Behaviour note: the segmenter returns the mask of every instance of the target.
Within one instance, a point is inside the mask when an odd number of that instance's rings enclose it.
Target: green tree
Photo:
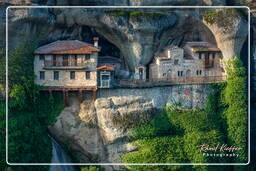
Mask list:
[[[248,108],[247,101],[248,103],[247,97],[248,99],[247,92],[247,77],[245,68],[242,62],[239,58],[233,58],[226,62],[226,69],[228,77],[227,80],[227,85],[224,91],[224,102],[227,107],[225,111],[225,116],[227,121],[228,143],[242,148],[239,157],[235,162],[245,162],[248,160],[247,155],[247,148],[248,136],[247,138],[248,133],[247,129],[248,129],[247,125],[248,121]]]
[[[52,147],[51,141],[48,135],[47,126],[55,122],[56,117],[64,107],[62,96],[56,93],[51,97],[50,97],[44,93],[40,93],[40,91],[43,87],[34,84],[33,60],[34,60],[33,52],[37,41],[29,41],[9,51],[9,65],[8,69],[9,85],[8,122],[8,161],[12,163],[51,163]],[[48,166],[7,166],[5,163],[5,148],[1,148],[1,159],[1,170],[9,169],[20,170],[48,170]],[[2,98],[0,102],[1,119],[0,123],[1,137],[5,137],[5,102]],[[5,68],[1,68],[0,77],[5,78]],[[0,58],[0,63],[2,67],[5,63],[4,58]],[[0,141],[0,147],[5,147],[5,141]],[[1,87],[4,87],[4,80],[1,80]]]

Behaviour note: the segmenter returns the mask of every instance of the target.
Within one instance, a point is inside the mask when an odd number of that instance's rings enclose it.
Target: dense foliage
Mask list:
[[[130,139],[137,148],[137,151],[122,155],[123,162],[128,163],[209,163],[242,162],[247,162],[247,115],[246,74],[243,66],[241,62],[237,57],[227,62],[227,71],[228,77],[227,82],[211,84],[211,91],[208,97],[208,101],[203,109],[187,109],[178,105],[166,106],[165,110],[156,115],[156,117],[150,122],[135,128]],[[234,145],[232,146],[242,147],[242,154],[238,151],[239,157],[235,157],[231,158],[227,157],[215,157],[204,155],[200,148],[200,146],[204,144],[214,148],[219,144],[228,144],[228,146]],[[210,170],[214,168],[210,166],[130,166],[130,170],[164,170],[168,169],[175,170],[193,169],[200,170]],[[217,169],[224,170],[228,168],[224,166]]]
[[[234,145],[243,149],[237,161],[247,162],[247,144],[248,140],[247,136],[248,132],[247,129],[248,117],[247,94],[247,80],[245,68],[243,66],[242,62],[238,58],[234,58],[234,59],[229,61],[226,65],[227,75],[228,73],[227,85],[224,91],[224,102],[227,107],[225,111],[225,115],[227,122],[228,142]]]
[[[8,162],[13,163],[50,163],[52,152],[52,146],[50,138],[48,137],[47,126],[53,123],[56,117],[64,107],[62,97],[61,95],[55,94],[51,97],[44,93],[40,93],[40,91],[43,87],[34,84],[33,59],[34,59],[33,52],[36,42],[26,42],[24,44],[9,52],[8,60],[9,62],[8,68],[9,86],[8,120]],[[2,109],[4,105],[4,99],[1,100],[1,137],[5,135],[5,118],[5,113]],[[24,166],[15,166],[8,169],[19,170],[30,170],[34,167]],[[7,167],[5,164],[5,157],[1,158],[1,170]],[[49,166],[38,166],[35,170],[47,170]],[[4,148],[1,148],[1,156],[5,156],[5,150]],[[5,142],[1,141],[1,147],[5,147]],[[1,57],[1,65],[4,65],[4,59]],[[1,70],[0,74],[5,74]],[[5,75],[1,75],[2,79]],[[4,85],[3,81],[0,85]]]

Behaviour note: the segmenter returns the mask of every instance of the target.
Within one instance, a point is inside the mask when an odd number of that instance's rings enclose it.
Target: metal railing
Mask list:
[[[138,86],[143,85],[148,86],[153,85],[151,86],[158,85],[166,85],[164,84],[170,85],[183,84],[208,83],[218,82],[222,82],[226,81],[226,76],[200,76],[196,77],[189,77],[171,78],[158,78],[142,80],[137,80],[133,79],[127,80],[118,80],[119,85],[123,85]]]

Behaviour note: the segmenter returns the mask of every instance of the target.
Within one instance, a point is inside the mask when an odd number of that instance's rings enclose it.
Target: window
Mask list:
[[[202,75],[202,70],[197,70],[196,73],[196,75]]]
[[[178,76],[181,77],[183,76],[183,71],[178,71]]]
[[[200,52],[199,55],[199,59],[201,59],[202,54]]]
[[[179,60],[177,59],[174,60],[174,65],[178,65]]]
[[[63,58],[63,66],[68,66],[68,55],[64,55]]]
[[[85,56],[86,62],[88,60],[89,62],[90,58],[90,54],[86,54]]]
[[[70,79],[75,79],[75,71],[71,71],[70,74]]]
[[[90,78],[90,71],[86,71],[86,80],[89,80]]]
[[[77,66],[77,55],[74,55],[74,65]]]
[[[45,72],[44,71],[40,71],[40,80],[44,80],[45,78]]]
[[[54,80],[59,80],[59,71],[54,71]]]
[[[41,54],[39,56],[39,60],[45,60],[45,56]]]
[[[209,65],[210,63],[209,57],[209,53],[206,53],[205,56],[205,65]]]
[[[56,66],[56,55],[53,55],[53,66]]]

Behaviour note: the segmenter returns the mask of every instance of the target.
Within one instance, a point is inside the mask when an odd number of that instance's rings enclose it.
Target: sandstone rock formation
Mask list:
[[[241,17],[236,10],[230,9],[228,10],[217,10],[215,18],[212,24],[206,21],[204,21],[204,22],[213,33],[215,36],[217,45],[220,49],[221,50],[225,60],[231,59],[232,58],[236,56],[236,57],[240,57],[240,53],[243,46],[247,38],[248,34],[248,23],[245,18]],[[247,11],[247,9],[244,9],[245,14]]]
[[[21,37],[28,37],[28,35],[41,35],[41,44],[47,43],[59,39],[77,39],[85,41],[91,41],[91,37],[95,35],[99,36],[101,40],[105,41],[101,49],[111,49],[110,46],[114,48],[116,51],[120,51],[120,55],[124,60],[129,69],[133,71],[135,67],[141,64],[145,65],[149,64],[155,54],[162,50],[162,48],[168,45],[177,45],[181,46],[187,41],[193,41],[194,33],[199,33],[199,39],[205,41],[218,44],[222,51],[226,60],[233,56],[240,56],[241,49],[246,39],[247,34],[246,26],[247,22],[243,16],[227,16],[228,20],[234,20],[234,25],[227,25],[229,32],[224,33],[220,26],[215,24],[211,25],[204,23],[202,17],[204,14],[204,10],[178,9],[119,9],[115,10],[111,9],[32,9],[28,10],[20,9],[19,10],[9,9],[10,18],[9,31],[11,36],[9,36],[10,48],[22,42]],[[140,5],[149,3],[151,1],[135,1]],[[112,50],[105,50],[105,53]],[[175,4],[174,1],[169,1]],[[103,54],[106,55],[113,55],[111,54]],[[218,1],[211,1],[215,3]]]
[[[72,150],[72,154],[76,156],[81,162],[87,162],[116,163],[121,162],[120,157],[122,153],[129,152],[135,149],[127,140],[127,137],[134,126],[143,122],[146,122],[150,120],[154,114],[155,108],[151,100],[140,97],[131,96],[121,97],[99,98],[95,102],[85,101],[79,105],[77,98],[75,96],[70,99],[71,105],[65,108],[58,117],[56,123],[49,127],[50,132],[61,142],[69,146]]]
[[[121,162],[121,154],[136,150],[132,144],[130,144],[128,138],[131,134],[134,127],[149,121],[159,112],[158,110],[163,108],[165,104],[174,104],[179,103],[188,107],[198,108],[204,106],[209,88],[207,85],[176,85],[178,86],[167,87],[163,87],[136,89],[107,89],[98,90],[97,94],[98,98],[95,102],[86,100],[80,104],[78,101],[78,96],[75,94],[70,94],[70,106],[65,108],[57,118],[56,124],[48,127],[53,136],[63,144],[66,144],[71,150],[73,155],[81,162],[86,162],[115,163]]]

